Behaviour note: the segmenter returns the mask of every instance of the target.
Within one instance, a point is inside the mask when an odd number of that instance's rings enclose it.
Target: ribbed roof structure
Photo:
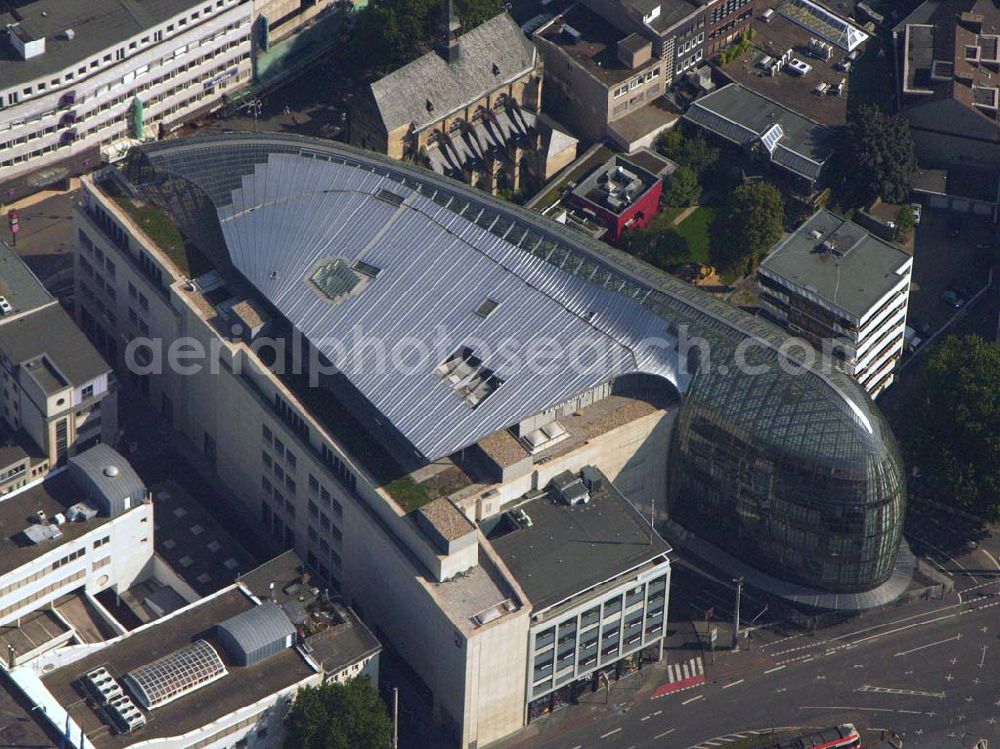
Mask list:
[[[789,580],[854,588],[881,583],[891,572],[901,534],[906,489],[895,440],[881,414],[859,384],[807,345],[794,343],[785,332],[608,246],[468,186],[341,144],[276,134],[232,134],[163,142],[142,147],[130,162],[130,177],[150,199],[171,202],[191,184],[214,205],[231,261],[318,348],[361,324],[394,342],[407,335],[425,343],[441,330],[450,337],[444,356],[456,345],[491,350],[506,334],[550,337],[562,343],[603,351],[598,361],[572,369],[564,358],[543,374],[511,366],[493,351],[480,362],[503,381],[473,409],[435,371],[434,358],[406,374],[372,372],[367,359],[347,356],[336,362],[356,386],[428,460],[446,455],[594,386],[631,373],[653,374],[685,396],[669,466],[672,500],[697,506],[700,497],[718,497],[731,509],[730,542],[746,538],[758,563],[787,567]],[[818,559],[843,560],[796,536],[792,506],[811,509],[803,514],[817,529],[821,517],[840,515],[845,532],[868,539],[849,582]],[[377,271],[337,300],[318,292],[309,279],[336,258]],[[475,313],[488,296],[500,304],[485,318]],[[690,344],[687,366],[673,346],[679,340]],[[787,504],[781,523],[768,508],[773,501]],[[707,435],[708,453],[696,455],[698,436]],[[770,543],[751,545],[755,534],[763,534]],[[736,508],[752,495],[754,507]]]

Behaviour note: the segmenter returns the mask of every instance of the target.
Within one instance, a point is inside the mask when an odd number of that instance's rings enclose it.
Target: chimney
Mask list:
[[[442,22],[439,29],[440,35],[440,40],[437,46],[437,52],[448,64],[453,63],[459,58],[460,50],[458,33],[460,26],[454,7],[454,0],[445,0]]]

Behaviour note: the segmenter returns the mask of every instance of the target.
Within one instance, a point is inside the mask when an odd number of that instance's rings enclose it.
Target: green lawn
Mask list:
[[[687,258],[678,259],[678,262],[695,262],[705,265],[711,265],[710,256],[710,230],[717,213],[716,209],[708,206],[701,206],[674,228],[687,242]]]

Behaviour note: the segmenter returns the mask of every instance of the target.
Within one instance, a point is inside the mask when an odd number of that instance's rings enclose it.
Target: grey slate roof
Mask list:
[[[513,19],[502,13],[460,36],[460,54],[458,60],[450,64],[434,51],[430,52],[370,85],[371,91],[385,127],[388,132],[411,123],[418,129],[479,98],[506,82],[520,77],[535,66],[537,52]],[[428,111],[427,101],[433,103],[433,111]],[[494,64],[500,72],[494,73]]]
[[[775,277],[818,297],[859,319],[902,281],[900,271],[910,264],[912,257],[896,246],[870,233],[862,227],[825,209],[819,211],[776,247],[761,265],[761,274]],[[831,239],[845,255],[838,258],[827,252],[817,252],[817,246]],[[820,237],[815,239],[811,232],[819,232]]]
[[[34,32],[45,37],[45,53],[28,60],[22,60],[11,46],[4,32],[0,31],[0,89],[61,72],[81,61],[88,60],[100,52],[188,9],[202,5],[202,0],[37,0],[24,4],[18,4],[18,14]],[[18,20],[11,13],[1,13],[0,30]],[[67,29],[73,29],[74,37],[71,41],[63,35]]]
[[[835,145],[835,131],[831,128],[815,123],[774,101],[733,82],[696,100],[684,116],[686,120],[724,139],[742,146],[747,146],[758,140],[776,124],[780,125],[783,135],[778,141],[771,157],[775,163],[795,173],[814,180],[819,176],[825,163],[833,153]]]

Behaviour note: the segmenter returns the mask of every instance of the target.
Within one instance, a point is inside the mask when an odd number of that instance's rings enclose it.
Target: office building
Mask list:
[[[728,45],[751,24],[754,0],[713,0],[705,3],[692,0],[586,0],[571,7],[533,34],[545,63],[546,109],[583,137],[596,141],[608,137],[629,150],[635,145],[649,145],[650,136],[677,119],[668,112],[649,109],[677,80]]]
[[[390,641],[434,696],[435,714],[463,747],[487,744],[516,730],[527,718],[534,616],[553,605],[488,537],[491,522],[522,500],[592,465],[646,516],[677,515],[712,504],[711,517],[684,516],[687,526],[781,577],[824,588],[843,607],[856,602],[847,592],[876,589],[890,598],[905,505],[905,486],[895,441],[876,407],[850,376],[816,367],[795,378],[783,370],[786,334],[599,242],[450,179],[340,144],[286,135],[244,134],[150,144],[134,151],[123,171],[111,169],[83,182],[86,199],[75,213],[83,257],[97,249],[117,262],[115,324],[100,318],[81,294],[80,318],[90,314],[89,334],[117,342],[116,365],[230,486],[274,547],[295,547],[318,582],[341,594]],[[860,551],[838,559],[795,535],[800,511],[817,524],[846,510],[846,496],[854,498],[836,538]],[[138,199],[146,210],[165,211],[183,239],[160,247],[135,217]],[[198,368],[170,366],[166,360],[179,339],[206,353]],[[738,346],[749,338],[765,374],[743,374],[732,361]],[[556,360],[536,367],[530,355],[539,336],[550,337]],[[737,510],[751,498],[782,508],[768,519]],[[700,336],[711,348],[711,360],[680,345],[682,336]],[[799,489],[803,473],[812,481],[807,506]],[[615,561],[627,591],[629,568]],[[827,427],[811,441],[817,421]],[[750,468],[765,476],[751,483]]]
[[[578,476],[566,470],[554,478],[547,492],[531,492],[496,519],[488,533],[490,542],[527,595],[532,608],[528,657],[528,721],[571,703],[581,694],[609,684],[641,668],[643,663],[658,660],[662,654],[669,596],[670,568],[667,552],[671,549],[651,528],[651,518],[643,518],[623,494],[595,467],[586,465]]]
[[[30,701],[69,749],[122,749],[133,746],[193,749],[242,746],[276,749],[285,741],[284,719],[300,688],[361,677],[377,682],[379,644],[351,610],[309,585],[294,554],[286,554],[260,567],[224,589],[107,641],[53,651],[12,670],[10,678],[26,700]]]
[[[913,258],[908,253],[859,226],[824,209],[815,214],[787,238],[781,241],[761,264],[757,276],[763,292],[760,301],[763,312],[794,335],[807,339],[818,349],[828,346],[836,360],[874,397],[893,382],[893,370],[903,351]]]
[[[208,110],[251,78],[251,20],[254,4],[245,0],[172,0],[150,3],[133,0],[91,0],[67,3],[62,0],[33,0],[0,15],[0,202],[10,202],[69,177],[95,168],[102,162],[119,156],[132,143],[156,137],[197,113]]]
[[[153,556],[153,508],[146,487],[125,459],[107,445],[98,445],[71,458],[67,467],[59,469],[43,479],[0,498],[0,625],[20,625],[21,618],[74,592],[81,591],[90,596],[107,589],[123,591],[144,574]],[[8,647],[7,662],[16,664],[38,653],[20,652]],[[53,647],[52,641],[39,644],[39,648]]]
[[[51,469],[65,465],[69,457],[100,442],[114,442],[117,436],[117,410],[115,378],[112,370],[54,298],[49,294],[20,258],[6,244],[0,243],[0,289],[11,309],[0,317],[0,365],[2,401],[0,416],[3,445],[0,449],[0,494],[42,478]]]

